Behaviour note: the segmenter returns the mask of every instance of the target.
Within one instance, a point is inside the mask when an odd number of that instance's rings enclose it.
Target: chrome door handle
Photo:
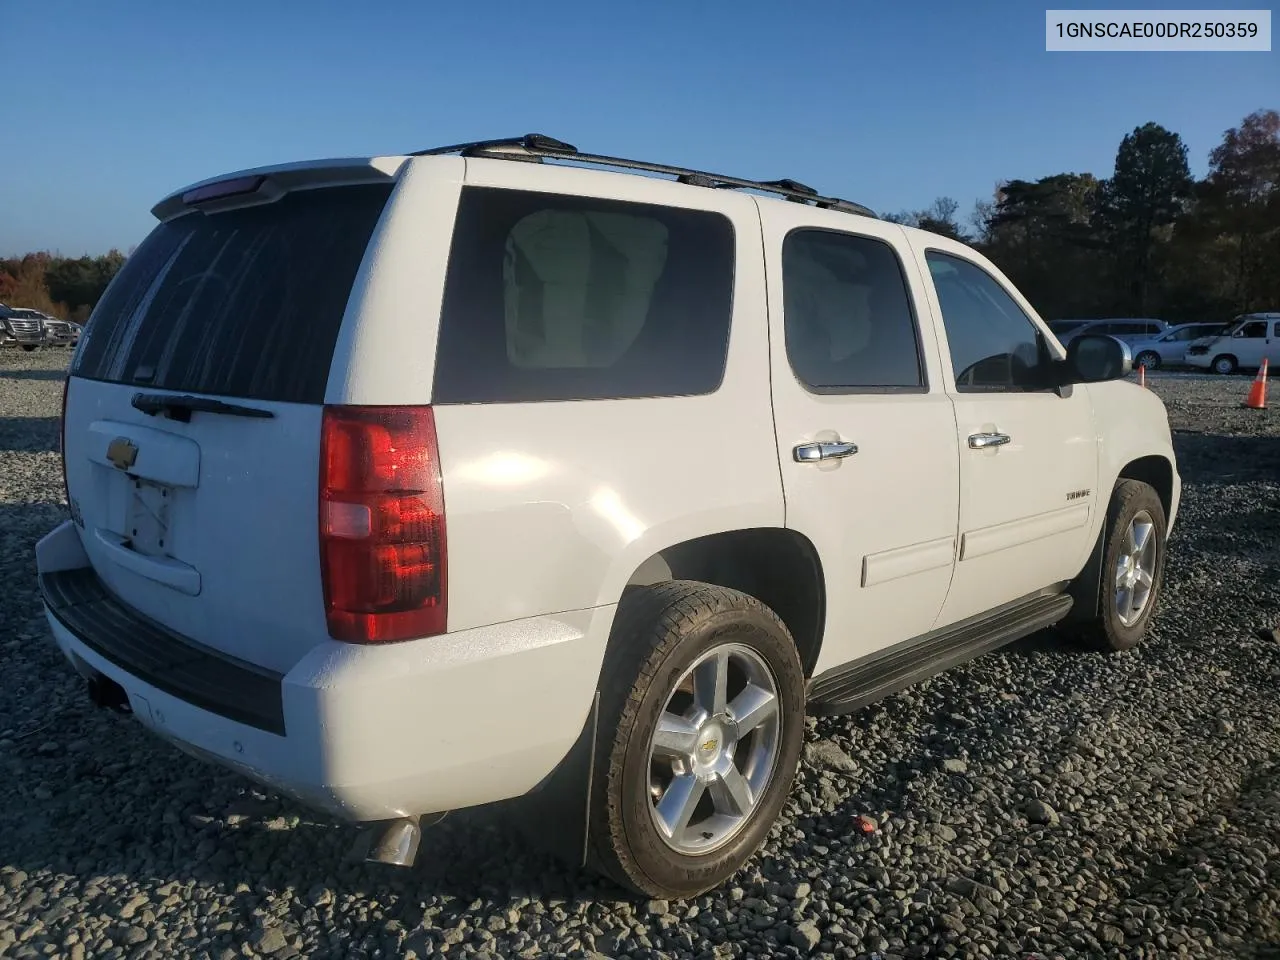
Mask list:
[[[823,441],[797,445],[793,450],[793,454],[795,461],[803,463],[831,459],[841,459],[857,453],[859,449],[855,443],[844,441]]]
[[[979,433],[970,436],[967,440],[971,449],[983,449],[1008,444],[1011,439],[1009,436],[1001,433]]]

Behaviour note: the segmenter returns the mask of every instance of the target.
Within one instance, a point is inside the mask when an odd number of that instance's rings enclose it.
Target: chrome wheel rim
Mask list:
[[[686,856],[711,853],[731,840],[745,827],[775,773],[781,738],[781,710],[776,679],[761,655],[742,644],[722,644],[707,651],[687,669],[667,697],[649,745],[648,764],[650,813],[656,830],[670,848]]]
[[[1115,602],[1117,615],[1124,626],[1131,626],[1143,616],[1151,600],[1157,561],[1157,540],[1154,521],[1148,511],[1140,511],[1131,519],[1122,542],[1116,567],[1115,588]]]

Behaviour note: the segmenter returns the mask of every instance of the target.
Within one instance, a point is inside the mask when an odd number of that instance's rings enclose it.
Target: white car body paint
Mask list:
[[[702,397],[435,405],[448,537],[448,632],[384,646],[341,643],[327,636],[316,542],[321,406],[262,402],[274,419],[204,418],[198,424],[158,423],[128,405],[135,387],[75,379],[68,407],[68,478],[73,500],[94,530],[64,522],[38,544],[40,575],[92,567],[110,591],[146,616],[202,645],[281,674],[286,734],[263,731],[184,701],[123,670],[47,614],[55,640],[68,658],[115,679],[128,693],[140,722],[189,749],[342,817],[364,821],[462,807],[523,795],[556,768],[579,734],[591,708],[617,603],[625,586],[663,549],[709,534],[756,528],[790,528],[816,546],[828,597],[818,673],[1077,575],[1099,537],[1111,489],[1124,466],[1146,456],[1174,461],[1166,414],[1156,395],[1119,381],[1072,388],[1069,396],[959,393],[955,390],[941,311],[924,255],[936,247],[986,269],[1064,355],[1034,310],[993,264],[963,244],[866,217],[626,174],[454,156],[374,158],[275,166],[227,176],[267,175],[284,191],[358,182],[396,183],[352,285],[323,395],[328,405],[430,404],[446,268],[461,191],[476,185],[652,203],[712,212],[730,221],[736,243],[730,335],[723,381]],[[821,394],[805,391],[789,367],[784,338],[780,253],[782,238],[799,226],[869,236],[890,245],[902,264],[919,327],[927,389],[911,394]],[[123,435],[142,448],[139,470],[175,491],[186,566],[120,556],[128,482],[109,460],[107,446]],[[856,456],[819,467],[794,461],[794,445],[837,437],[858,443]],[[1013,442],[997,449],[971,450],[968,437],[991,429],[1009,433]],[[154,208],[161,217],[183,216],[180,190]],[[1180,486],[1175,468],[1170,525],[1176,515]]]

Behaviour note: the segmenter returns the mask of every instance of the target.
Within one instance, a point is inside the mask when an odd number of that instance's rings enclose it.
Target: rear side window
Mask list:
[[[893,248],[882,240],[816,229],[799,229],[787,234],[782,251],[785,336],[789,360],[798,378],[808,387],[819,391],[850,391],[894,388],[921,389],[924,383],[915,319],[900,261]]]
[[[717,389],[723,377],[730,325],[734,266],[734,228],[727,218],[710,212],[536,192],[469,187],[462,190],[443,300],[433,397],[437,404],[624,398],[707,394]]]
[[[143,387],[284,402],[322,403],[336,340],[354,279],[371,235],[390,194],[390,184],[322,188],[291,193],[270,204],[210,214],[192,213],[159,225],[132,254],[106,292],[83,333],[73,372],[76,376]]]

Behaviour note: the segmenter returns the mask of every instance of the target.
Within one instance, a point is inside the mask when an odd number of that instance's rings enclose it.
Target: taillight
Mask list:
[[[61,407],[60,422],[60,442],[59,447],[62,464],[62,476],[64,483],[64,491],[69,505],[71,503],[67,476],[66,455],[66,421],[70,376],[64,378]]]
[[[352,642],[390,642],[446,632],[446,546],[443,490],[433,414],[431,407],[327,406],[323,412],[319,515],[321,564],[328,630],[333,639]]]

